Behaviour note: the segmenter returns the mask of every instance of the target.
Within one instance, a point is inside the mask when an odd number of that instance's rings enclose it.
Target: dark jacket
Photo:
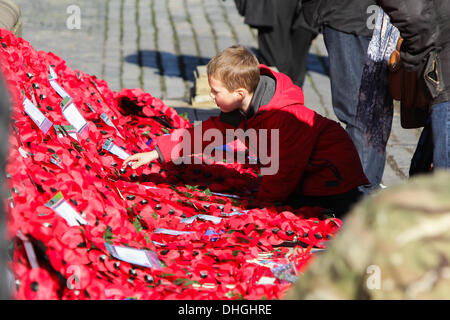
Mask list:
[[[234,0],[238,11],[241,16],[245,17],[244,23],[245,23],[254,28],[269,28],[273,26],[277,23],[276,8],[274,7],[282,5],[279,0]],[[291,21],[287,21],[293,30],[299,27],[302,27],[310,30],[314,32],[318,32],[317,30],[310,27],[309,24],[304,22],[304,17],[301,13],[302,7],[302,1],[298,0],[298,4],[293,15]]]
[[[450,0],[378,0],[379,4],[383,9],[391,18],[391,23],[399,29],[401,35],[404,40],[401,49],[401,57],[407,69],[412,70],[417,70],[425,68],[425,74],[437,81],[430,80],[425,76],[427,85],[433,98],[433,104],[449,101],[450,95]],[[433,68],[432,59],[436,56],[436,69]]]
[[[244,22],[250,26],[255,28],[264,27],[271,27],[274,23],[275,16],[274,11],[272,5],[273,5],[272,0],[234,0],[238,11],[240,15],[245,17]]]
[[[212,147],[211,142],[204,139],[199,141],[207,129],[219,129],[225,137],[227,129],[241,129],[245,131],[249,129],[255,129],[258,134],[258,129],[267,129],[268,137],[273,129],[279,129],[279,169],[276,174],[264,176],[258,193],[258,199],[272,202],[283,201],[293,194],[302,194],[306,196],[326,196],[344,193],[368,182],[364,174],[356,148],[348,135],[339,123],[323,117],[304,106],[304,100],[303,93],[300,87],[294,85],[289,77],[281,73],[275,72],[261,64],[261,75],[266,75],[276,80],[275,89],[272,99],[266,104],[258,105],[251,118],[241,117],[237,112],[235,116],[237,121],[226,120],[222,117],[212,117],[202,122],[201,133],[194,137],[194,128],[183,129],[175,134],[182,136],[183,130],[187,130],[191,139],[191,150],[196,150],[194,144],[202,146],[203,150],[207,147]],[[158,137],[156,141],[161,160],[168,161],[181,156],[175,148],[180,145],[181,138],[173,140],[174,133]],[[268,138],[268,150],[272,150],[270,143],[272,139]]]
[[[370,37],[373,32],[373,24],[375,18],[373,9],[376,7],[376,0],[302,0],[303,13],[306,20],[312,27],[317,28],[321,26],[327,26],[339,31],[360,36],[365,36]]]

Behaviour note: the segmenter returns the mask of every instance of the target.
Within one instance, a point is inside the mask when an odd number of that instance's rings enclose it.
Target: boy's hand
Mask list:
[[[122,169],[126,168],[129,162],[133,162],[132,167],[132,169],[136,169],[157,159],[159,156],[156,150],[152,150],[154,151],[143,153],[138,153],[131,156],[124,160],[123,164]]]

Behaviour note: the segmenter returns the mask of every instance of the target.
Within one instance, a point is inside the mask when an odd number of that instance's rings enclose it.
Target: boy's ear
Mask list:
[[[234,93],[238,95],[241,100],[245,99],[248,95],[249,94],[247,90],[248,89],[243,88],[239,88],[235,90]]]

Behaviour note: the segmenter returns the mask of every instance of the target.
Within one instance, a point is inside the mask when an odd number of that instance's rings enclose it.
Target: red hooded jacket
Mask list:
[[[256,113],[251,118],[238,121],[237,127],[221,121],[220,117],[212,117],[201,123],[201,134],[194,135],[194,128],[175,130],[173,134],[158,137],[155,142],[161,161],[170,161],[182,155],[180,151],[183,131],[189,133],[192,154],[195,150],[195,141],[198,149],[201,145],[201,153],[207,146],[224,145],[223,141],[213,141],[217,144],[201,138],[206,130],[213,128],[218,129],[225,137],[227,129],[257,130],[266,128],[268,132],[268,145],[267,150],[272,150],[272,129],[279,129],[279,154],[278,161],[278,173],[264,176],[258,194],[258,200],[275,202],[286,200],[290,195],[299,193],[308,196],[323,196],[340,194],[369,183],[363,172],[359,156],[353,143],[348,135],[339,123],[323,117],[304,106],[304,97],[301,88],[294,85],[288,76],[271,70],[266,66],[260,65],[261,75],[268,75],[275,79],[276,83],[275,93],[268,104],[260,106]],[[256,146],[262,146],[259,139]],[[269,151],[268,157],[273,156]]]

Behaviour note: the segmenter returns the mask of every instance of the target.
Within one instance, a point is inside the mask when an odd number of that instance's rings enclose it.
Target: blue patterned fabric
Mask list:
[[[354,142],[359,154],[364,171],[372,186],[364,188],[363,192],[368,193],[378,188],[382,180],[386,159],[386,147],[391,131],[393,115],[393,100],[388,88],[388,71],[387,64],[399,38],[399,32],[397,28],[390,24],[388,15],[381,10],[369,45],[365,63],[363,69],[354,124],[352,127],[347,127],[347,131]]]
[[[368,146],[374,148],[380,152],[385,152],[385,148],[390,134],[393,115],[393,100],[388,88],[388,73],[387,64],[391,55],[395,48],[399,37],[399,31],[389,21],[389,17],[382,10],[378,18],[371,41],[369,45],[367,58],[362,77],[361,82],[357,112],[357,121],[364,132]]]

